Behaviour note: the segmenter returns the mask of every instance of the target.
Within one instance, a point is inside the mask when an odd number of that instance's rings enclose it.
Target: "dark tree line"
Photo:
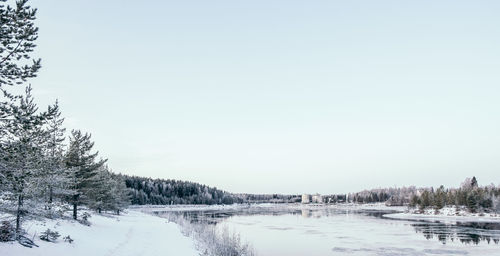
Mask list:
[[[249,203],[296,203],[301,201],[300,195],[264,194],[235,194],[197,183],[192,182],[167,179],[155,179],[133,176],[121,175],[125,180],[126,187],[131,189],[131,203],[135,205],[144,205],[148,204],[155,205],[184,204],[205,204],[209,205],[218,204]]]
[[[220,190],[216,188],[192,182],[164,179],[155,179],[133,176],[122,175],[121,177],[125,180],[126,187],[131,189],[131,203],[137,205],[143,205],[148,204],[157,205],[180,204],[206,204],[210,205],[215,204],[227,204],[240,203],[243,201],[233,194]]]
[[[237,194],[234,196],[236,196],[241,199],[244,203],[297,203],[301,202],[301,195],[297,195],[275,194]]]

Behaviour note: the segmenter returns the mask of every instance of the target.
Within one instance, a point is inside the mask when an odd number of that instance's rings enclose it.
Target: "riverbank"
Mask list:
[[[178,226],[174,223],[169,223],[164,219],[131,209],[121,216],[109,215],[99,215],[92,212],[92,216],[89,220],[93,225],[86,226],[69,219],[64,219],[27,221],[23,225],[28,233],[27,237],[34,238],[34,242],[40,247],[29,248],[22,246],[16,242],[0,243],[0,256],[42,256],[46,255],[55,256],[87,256],[91,255],[104,256],[166,255],[187,256],[199,255],[192,240],[182,234]],[[50,228],[61,235],[55,243],[42,241],[38,237],[40,233]],[[74,241],[72,243],[64,242],[62,238],[69,235]],[[2,219],[7,216],[3,214]]]
[[[266,203],[262,204],[243,204],[221,205],[139,205],[131,206],[131,209],[137,210],[148,213],[155,212],[165,212],[173,211],[171,212],[192,211],[231,211],[247,209],[256,209],[254,210],[263,209],[299,209],[297,210],[306,209],[333,209],[356,210],[388,210],[400,212],[407,210],[407,207],[403,206],[387,206],[383,203],[361,204],[350,203],[336,204],[312,204],[290,203],[279,204]]]
[[[472,213],[468,211],[464,208],[449,207],[445,207],[437,211],[433,209],[425,209],[422,213],[417,209],[408,209],[404,212],[384,215],[384,217],[395,219],[413,220],[428,221],[437,221],[445,223],[468,222],[479,222],[500,223],[500,214],[494,213]]]

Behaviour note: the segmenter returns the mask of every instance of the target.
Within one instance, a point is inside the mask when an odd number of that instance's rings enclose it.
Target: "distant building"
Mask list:
[[[304,204],[310,203],[311,201],[311,196],[308,194],[303,194],[302,197],[302,201],[300,201]]]
[[[316,194],[312,196],[312,203],[323,203],[323,198],[320,194]]]
[[[312,196],[308,194],[303,194],[302,197],[302,202],[303,204],[314,203],[323,203],[323,197],[319,194],[312,195]]]

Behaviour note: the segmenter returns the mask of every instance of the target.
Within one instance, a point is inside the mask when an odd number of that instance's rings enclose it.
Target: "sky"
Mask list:
[[[32,55],[42,58],[42,68],[37,78],[31,80],[35,96],[43,107],[59,99],[67,128],[90,132],[101,157],[108,158],[112,171],[133,175],[194,181],[234,192],[257,193],[345,193],[371,188],[414,185],[421,186],[457,186],[467,177],[476,176],[480,184],[500,183],[500,24],[500,2],[496,1],[238,1],[92,1],[33,0],[31,5],[38,8],[37,24],[40,28],[37,51]]]

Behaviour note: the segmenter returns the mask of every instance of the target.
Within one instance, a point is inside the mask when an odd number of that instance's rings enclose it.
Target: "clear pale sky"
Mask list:
[[[481,184],[500,182],[500,1],[232,1],[65,1],[35,0],[31,4],[39,9],[37,23],[40,28],[37,55],[42,58],[43,67],[38,78],[31,80],[35,95],[43,106],[59,98],[68,129],[77,128],[91,133],[101,156],[108,158],[110,167],[116,172],[145,176],[195,181],[235,192],[268,193],[339,193],[377,187],[412,185],[424,186],[456,186],[467,177],[475,175]]]

